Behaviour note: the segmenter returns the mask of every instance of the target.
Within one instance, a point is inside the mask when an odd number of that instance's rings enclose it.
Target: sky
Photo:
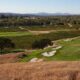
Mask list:
[[[41,12],[54,13],[69,13],[80,14],[80,0],[0,0],[0,12],[4,12],[19,13],[37,13]]]

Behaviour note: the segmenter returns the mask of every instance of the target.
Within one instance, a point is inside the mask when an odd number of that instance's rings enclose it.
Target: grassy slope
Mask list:
[[[43,50],[42,49],[40,50],[35,50],[31,52],[33,53],[28,54],[27,57],[24,58],[19,61],[22,62],[27,62],[31,60],[33,58],[37,58],[35,57],[40,58],[44,57],[40,54],[47,51],[48,53],[48,51],[52,51],[52,48],[48,48]]]
[[[52,48],[48,48],[44,50],[36,50],[34,51],[26,57],[22,59],[21,58],[21,62],[24,62],[29,61],[33,58],[37,58],[35,57],[40,58],[41,58],[45,60],[46,61],[50,61],[55,60],[53,61],[58,60],[66,60],[64,61],[68,60],[66,61],[72,60],[72,61],[76,60],[80,60],[80,36],[79,38],[75,38],[75,39],[71,41],[67,41],[67,42],[63,40],[61,40],[57,41],[57,44],[61,46],[64,46],[59,50],[58,50],[55,56],[49,57],[43,57],[41,54],[44,52],[48,51],[52,51]]]
[[[34,35],[26,35],[22,34],[25,36],[9,36],[8,38],[12,39],[12,41],[16,44],[16,48],[24,48],[22,49],[27,48],[25,49],[30,48],[31,48],[32,43],[36,40],[38,40],[44,38],[48,38],[52,40],[56,40],[60,39],[73,37],[80,36],[80,31],[60,31],[56,32],[53,32],[48,34]],[[27,33],[26,32],[26,34],[27,34]],[[6,37],[6,36],[5,35],[5,37]]]
[[[57,52],[55,56],[50,59],[55,60],[80,60],[80,37],[71,41],[69,41],[67,42],[62,40],[58,42],[59,44],[63,46],[63,48]]]
[[[68,61],[70,62],[47,62],[33,63],[22,63],[8,64],[1,64],[0,67],[0,80],[80,80],[80,62],[72,62]]]

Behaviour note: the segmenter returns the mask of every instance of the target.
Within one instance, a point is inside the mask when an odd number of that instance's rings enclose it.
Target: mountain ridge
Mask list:
[[[76,14],[64,13],[51,13],[42,12],[38,13],[0,13],[0,16],[4,15],[5,16],[68,16],[71,15],[69,16],[74,15],[80,15],[80,14]]]

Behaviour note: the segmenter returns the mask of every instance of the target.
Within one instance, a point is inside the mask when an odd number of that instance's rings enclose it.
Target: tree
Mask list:
[[[42,49],[49,45],[51,46],[53,44],[51,40],[49,39],[40,39],[42,40],[37,40],[33,42],[32,47],[34,49],[38,48],[36,49]]]
[[[14,48],[15,46],[15,45],[10,39],[6,38],[0,37],[0,48],[1,52],[6,48]]]

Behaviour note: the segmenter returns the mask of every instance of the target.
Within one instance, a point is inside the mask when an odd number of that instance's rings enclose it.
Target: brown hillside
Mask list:
[[[17,63],[3,64],[0,65],[0,80],[80,80],[80,62],[75,61],[73,62],[61,62],[57,61],[59,62],[48,62],[34,63]]]

